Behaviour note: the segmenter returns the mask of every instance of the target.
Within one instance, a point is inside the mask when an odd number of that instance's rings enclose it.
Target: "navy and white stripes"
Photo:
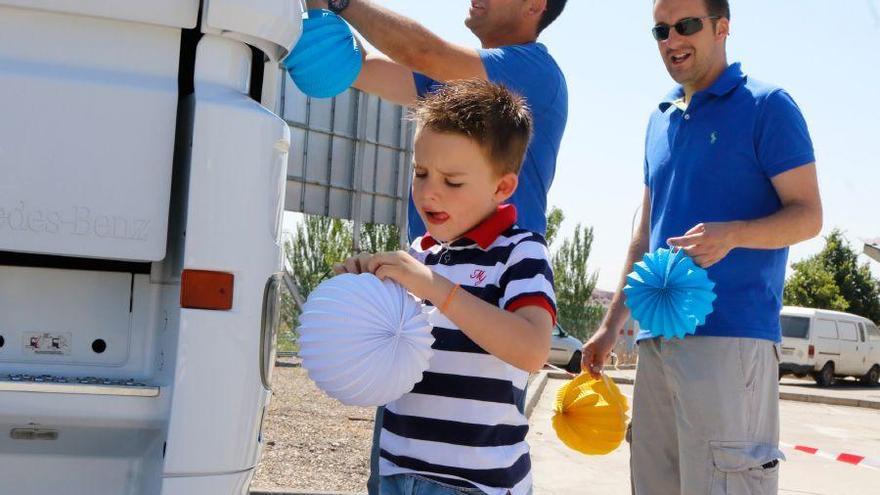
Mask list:
[[[428,370],[412,392],[387,405],[380,442],[380,471],[383,476],[406,473],[424,476],[458,484],[476,486],[490,495],[525,494],[531,487],[529,448],[525,440],[529,426],[523,412],[527,373],[489,354],[465,335],[454,323],[438,312],[433,319],[434,351]],[[447,245],[433,245],[430,239],[415,241],[412,254],[437,273],[461,285],[463,289],[489,303],[512,311],[527,306],[543,307],[555,318],[555,299],[548,250],[542,236],[511,226],[512,220],[500,232],[489,233],[495,240],[483,247],[466,238]]]

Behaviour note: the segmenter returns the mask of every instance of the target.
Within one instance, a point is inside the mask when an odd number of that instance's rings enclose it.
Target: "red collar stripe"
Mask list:
[[[517,219],[517,211],[515,206],[511,204],[499,205],[497,210],[489,217],[473,229],[462,236],[473,241],[483,249],[487,249],[501,234],[515,224]],[[439,243],[429,234],[427,233],[422,237],[420,245],[423,251]]]

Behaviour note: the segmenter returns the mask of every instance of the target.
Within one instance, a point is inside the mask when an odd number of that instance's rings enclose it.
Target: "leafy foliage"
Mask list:
[[[606,309],[592,301],[592,295],[596,285],[598,274],[588,272],[588,262],[594,238],[592,227],[584,228],[578,223],[572,238],[566,238],[552,257],[557,302],[558,322],[569,333],[582,340],[587,339],[599,325]]]
[[[784,304],[791,305],[845,311],[865,317],[876,322],[880,320],[880,281],[873,278],[868,263],[858,265],[858,253],[849,244],[841,230],[835,229],[825,238],[826,244],[821,252],[807,259],[793,265],[794,273],[786,282],[784,294]]]

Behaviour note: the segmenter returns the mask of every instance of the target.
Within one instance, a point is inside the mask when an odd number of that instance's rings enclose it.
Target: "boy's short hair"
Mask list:
[[[428,128],[436,132],[461,134],[473,140],[482,147],[498,175],[509,173],[519,174],[531,136],[532,117],[524,98],[513,93],[500,84],[475,79],[452,81],[420,100],[412,113],[419,129]]]

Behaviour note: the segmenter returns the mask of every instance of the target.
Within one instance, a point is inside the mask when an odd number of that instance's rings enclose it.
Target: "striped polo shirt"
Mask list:
[[[527,494],[532,484],[529,448],[525,440],[529,425],[523,411],[528,373],[505,362],[482,349],[438,310],[431,317],[434,353],[423,378],[410,393],[387,405],[380,440],[380,475],[413,474],[457,486],[476,487],[491,495]],[[437,273],[460,285],[462,289],[493,305],[512,311],[528,306],[544,307],[555,318],[556,312],[552,273],[547,246],[543,236],[515,226],[516,208],[506,204],[476,228],[452,243],[438,243],[428,235],[415,240],[410,253]]]

